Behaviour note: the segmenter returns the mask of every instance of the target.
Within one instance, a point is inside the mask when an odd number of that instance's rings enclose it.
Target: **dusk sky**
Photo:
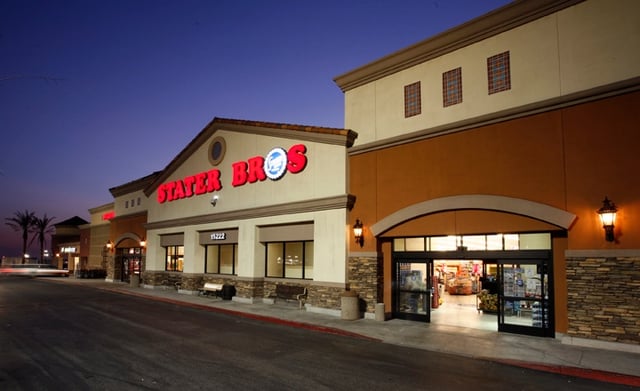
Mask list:
[[[8,227],[5,219],[24,209],[55,218],[54,224],[77,215],[89,221],[88,209],[113,201],[108,189],[163,169],[214,117],[218,117],[343,128],[343,95],[333,78],[507,4],[508,0],[253,0],[166,1],[162,0],[1,0],[0,5],[0,126],[2,137],[0,160],[0,256],[21,256],[21,234]],[[40,247],[34,242],[27,253],[37,256]]]

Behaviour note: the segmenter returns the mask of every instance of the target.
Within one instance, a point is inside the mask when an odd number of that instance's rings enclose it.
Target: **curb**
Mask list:
[[[593,369],[565,366],[526,362],[514,360],[500,359],[488,359],[491,361],[503,364],[540,371],[565,375],[580,378],[636,387],[640,387],[640,377]]]

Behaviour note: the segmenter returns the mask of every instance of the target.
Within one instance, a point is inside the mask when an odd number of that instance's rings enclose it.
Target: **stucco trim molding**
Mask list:
[[[187,217],[169,220],[150,222],[144,226],[148,230],[170,228],[219,222],[275,216],[289,214],[296,214],[338,209],[351,209],[355,201],[355,196],[346,194],[337,196],[318,199],[307,200],[282,204],[277,204],[248,209]]]
[[[569,259],[574,258],[580,259],[593,258],[635,258],[640,257],[640,249],[586,249],[582,250],[565,250],[565,258]]]
[[[408,206],[395,212],[372,225],[370,229],[374,236],[378,236],[393,227],[418,216],[447,211],[475,209],[505,212],[529,217],[549,223],[565,229],[569,228],[577,217],[573,214],[551,206],[527,200],[502,196],[476,194],[478,195],[463,195],[444,197],[430,200]]]

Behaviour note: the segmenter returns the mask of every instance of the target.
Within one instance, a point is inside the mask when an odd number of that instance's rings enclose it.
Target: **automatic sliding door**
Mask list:
[[[395,317],[411,320],[430,321],[431,281],[431,264],[426,260],[412,261],[406,260],[397,260],[395,263],[395,270],[394,282],[395,282],[393,311]]]
[[[499,300],[499,322],[498,327],[500,331],[504,331],[541,336],[552,336],[553,332],[552,323],[552,310],[549,298],[549,280],[544,261],[525,261],[499,261],[498,266],[498,280],[500,289]]]

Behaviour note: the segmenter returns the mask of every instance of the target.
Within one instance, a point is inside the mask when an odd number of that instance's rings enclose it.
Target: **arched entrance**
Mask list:
[[[493,330],[552,337],[555,333],[553,281],[553,237],[564,237],[575,216],[562,210],[530,201],[490,195],[451,196],[428,201],[404,208],[382,219],[372,226],[371,230],[380,240],[392,242],[390,255],[384,265],[390,269],[391,307],[393,317],[426,322],[451,322],[451,315],[444,315],[447,304],[456,303],[459,308],[465,307],[475,319],[491,319]],[[470,328],[470,322],[464,321],[458,325]]]
[[[554,298],[553,291],[552,250],[538,250],[488,251],[394,251],[392,266],[392,316],[396,318],[441,324],[550,337],[555,336],[553,313]],[[433,238],[424,238],[428,241]]]
[[[132,275],[140,275],[144,269],[145,247],[141,238],[134,234],[128,233],[119,238],[116,244],[114,254],[114,279],[129,283]]]

